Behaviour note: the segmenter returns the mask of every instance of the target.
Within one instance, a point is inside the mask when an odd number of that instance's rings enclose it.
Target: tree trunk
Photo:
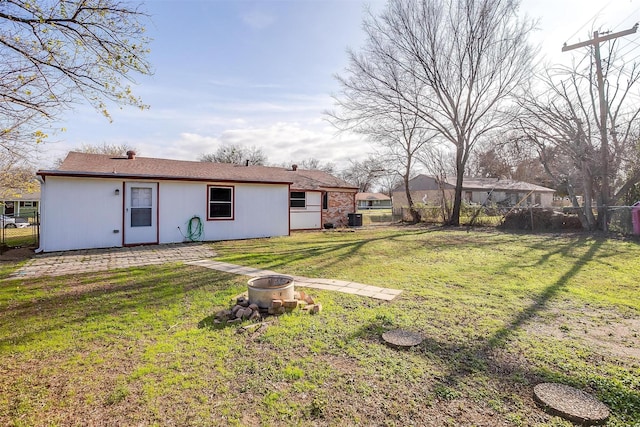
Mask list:
[[[462,159],[462,148],[458,146],[456,154],[456,184],[454,200],[452,212],[448,225],[455,226],[459,226],[460,222],[460,218],[462,199],[462,189],[464,177],[464,165]]]
[[[597,224],[595,218],[593,214],[592,197],[593,193],[593,181],[591,173],[588,167],[583,163],[583,169],[582,173],[583,177],[583,195],[584,199],[583,208],[585,217],[587,224],[587,229],[591,231],[595,229]]]
[[[412,198],[409,186],[410,166],[410,162],[408,162],[408,165],[403,176],[404,183],[405,187],[405,192],[407,199],[411,216],[412,218],[412,223],[415,224],[420,222],[420,214],[415,208]]]
[[[583,228],[588,230],[588,221],[579,203],[572,184],[568,183],[567,188],[568,194],[574,208],[576,208],[577,214]]]

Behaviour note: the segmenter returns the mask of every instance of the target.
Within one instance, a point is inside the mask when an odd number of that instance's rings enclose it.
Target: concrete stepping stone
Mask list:
[[[603,425],[610,416],[609,408],[604,404],[591,395],[581,390],[566,385],[555,383],[542,383],[534,386],[534,400],[546,411],[553,415],[556,415],[578,424],[585,425]]]
[[[400,329],[388,331],[382,334],[382,338],[388,345],[399,348],[407,348],[419,345],[423,341],[423,337],[419,334],[414,332],[409,331]]]

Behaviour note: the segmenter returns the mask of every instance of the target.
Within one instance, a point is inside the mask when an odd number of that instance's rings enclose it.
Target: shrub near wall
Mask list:
[[[510,211],[504,218],[503,222],[500,228],[518,230],[555,231],[565,229],[581,229],[582,226],[577,216],[554,211],[553,209],[539,208],[524,208]]]

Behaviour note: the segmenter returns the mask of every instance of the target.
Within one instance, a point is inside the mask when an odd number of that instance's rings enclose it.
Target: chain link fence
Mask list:
[[[576,208],[544,208],[538,207],[504,208],[465,205],[461,211],[460,224],[470,226],[490,226],[516,230],[525,230],[541,232],[569,230],[582,230],[582,226]],[[640,235],[640,205],[638,206],[616,206],[607,208],[606,219],[608,231],[628,236],[635,235]],[[444,224],[449,216],[449,211],[438,206],[432,207],[431,206],[417,208],[422,222],[432,224]],[[391,216],[393,222],[412,222],[411,212],[408,207],[393,209]],[[597,208],[594,208],[594,216],[597,215]]]
[[[39,222],[39,215],[36,211],[27,216],[13,217],[4,215],[0,216],[0,253],[4,253],[8,249],[27,247],[37,247],[39,243],[39,233],[40,229]]]

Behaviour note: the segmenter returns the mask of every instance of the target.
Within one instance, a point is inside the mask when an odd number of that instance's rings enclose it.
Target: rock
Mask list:
[[[240,318],[233,318],[235,319],[231,319],[226,322],[229,324],[241,323],[242,321],[242,319]]]
[[[319,303],[311,306],[310,313],[313,314],[319,314],[322,310],[322,305]]]
[[[268,310],[268,314],[273,315],[279,315],[284,314],[285,310],[284,307],[281,306],[276,308],[274,307],[270,307]]]
[[[248,308],[249,308],[255,311],[259,310],[259,306],[257,304],[253,303],[248,306]]]
[[[215,319],[218,320],[228,320],[232,315],[230,310],[221,310],[215,314]]]
[[[236,317],[238,310],[242,309],[242,306],[238,305],[235,305],[231,310],[231,316],[229,317]]]
[[[254,310],[249,318],[249,320],[253,321],[257,321],[261,319],[262,316],[258,310]]]
[[[290,310],[297,308],[298,304],[298,300],[296,299],[288,299],[283,301],[283,307],[287,309],[292,309]]]
[[[273,299],[271,302],[271,308],[277,309],[278,308],[282,307],[283,303],[283,301],[279,299]]]
[[[315,302],[312,296],[308,295],[305,294],[304,298],[303,299],[306,303],[311,305],[315,304]]]
[[[241,296],[237,298],[237,305],[239,305],[243,307],[248,307],[250,303],[248,298],[244,296]]]
[[[246,320],[250,318],[254,311],[248,307],[244,309],[241,318],[242,316],[242,319]]]

